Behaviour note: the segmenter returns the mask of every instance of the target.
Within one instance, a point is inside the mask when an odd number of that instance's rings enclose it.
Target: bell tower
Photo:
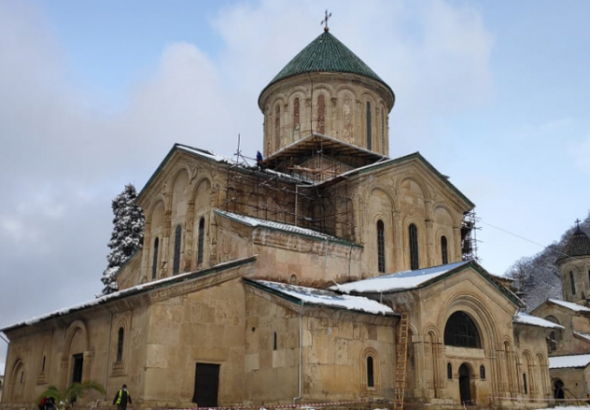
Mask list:
[[[584,231],[583,232],[579,225],[580,220],[576,220],[577,227],[556,261],[560,269],[560,275],[562,286],[562,292],[564,300],[585,305],[590,299],[590,239]]]

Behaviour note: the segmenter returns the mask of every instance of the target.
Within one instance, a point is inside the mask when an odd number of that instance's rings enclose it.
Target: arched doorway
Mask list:
[[[553,384],[553,393],[554,399],[564,399],[564,384],[562,380],[556,379]]]
[[[459,377],[460,401],[462,405],[465,404],[471,404],[472,402],[471,390],[470,375],[469,367],[464,363],[459,367],[458,373]]]

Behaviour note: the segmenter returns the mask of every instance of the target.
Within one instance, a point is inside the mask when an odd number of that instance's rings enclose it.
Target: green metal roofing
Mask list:
[[[327,31],[325,31],[294,57],[272,80],[265,88],[261,94],[269,87],[273,84],[283,79],[296,75],[317,72],[332,72],[351,73],[371,78],[383,84],[393,94],[392,89],[366,64],[340,41]]]

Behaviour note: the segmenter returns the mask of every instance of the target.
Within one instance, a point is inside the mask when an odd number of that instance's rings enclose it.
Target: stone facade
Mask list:
[[[81,404],[105,406],[123,382],[129,386],[136,408],[187,408],[195,406],[267,406],[327,402],[392,402],[396,386],[396,366],[404,362],[397,349],[407,344],[401,336],[402,317],[409,316],[405,398],[407,405],[462,408],[462,403],[501,407],[543,406],[528,400],[552,397],[547,367],[547,327],[514,320],[523,303],[499,281],[474,262],[463,263],[464,217],[475,205],[418,153],[395,159],[388,158],[387,115],[394,102],[393,92],[352,56],[353,69],[300,73],[270,84],[260,96],[260,106],[265,114],[265,160],[254,166],[241,165],[199,149],[176,144],[137,197],[146,215],[144,247],[118,271],[119,292],[81,306],[3,329],[10,340],[7,362],[7,383],[0,409],[28,408],[50,383],[63,387],[74,381],[95,380],[105,385],[108,393],[79,399]],[[337,287],[410,269],[417,275],[428,275],[432,266],[447,272],[431,281],[394,291],[345,295]]]
[[[550,370],[553,393],[555,397],[570,399],[578,398],[585,400],[590,392],[590,357],[580,357],[572,362],[572,367],[562,367],[561,360],[567,360],[567,356],[586,354],[590,354],[590,310],[588,297],[590,293],[590,238],[578,227],[568,241],[557,261],[560,271],[563,300],[548,300],[533,310],[533,314],[563,326],[562,330],[552,331],[547,341],[549,353],[551,357]]]

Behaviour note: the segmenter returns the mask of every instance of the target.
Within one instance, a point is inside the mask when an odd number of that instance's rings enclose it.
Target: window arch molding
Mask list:
[[[386,273],[386,250],[385,252],[386,246],[386,232],[385,225],[382,219],[378,219],[376,225],[377,254],[378,268],[378,272],[382,273]]]
[[[457,310],[452,314],[449,317],[445,325],[444,336],[444,344],[448,346],[464,347],[469,348],[481,348],[481,338],[479,330],[475,320],[467,313],[461,310]]]
[[[162,249],[163,232],[165,232],[164,221],[164,216],[166,212],[166,203],[164,194],[160,193],[154,199],[148,207],[146,207],[145,217],[144,240],[144,252],[145,258],[143,261],[144,271],[147,277],[151,278],[153,273],[154,249],[153,249],[155,238],[158,238],[159,253]],[[157,259],[161,259],[159,255]]]
[[[21,357],[17,357],[12,365],[9,377],[6,378],[3,389],[5,395],[11,397],[12,401],[23,401],[24,385],[26,380],[25,367],[24,362]]]
[[[475,294],[468,294],[461,292],[454,295],[447,299],[443,306],[442,305],[438,315],[437,322],[439,329],[444,329],[449,318],[452,314],[458,311],[462,311],[469,315],[475,323],[480,336],[481,348],[485,350],[492,349],[498,339],[495,321],[485,305]],[[494,369],[487,369],[491,371]]]
[[[126,375],[126,365],[129,361],[129,356],[131,352],[129,347],[130,331],[129,319],[126,314],[115,319],[112,326],[109,356],[109,360],[111,364],[111,376],[122,376]],[[120,338],[122,330],[122,341]]]
[[[362,370],[361,387],[362,391],[370,395],[379,393],[380,387],[380,383],[379,356],[377,351],[373,348],[365,348],[362,353],[360,366]],[[370,370],[372,370],[372,379],[371,377]],[[372,365],[372,369],[370,369],[370,365]],[[372,382],[372,387],[369,383]]]
[[[199,247],[204,245],[199,240],[201,219],[203,222],[203,230],[202,235],[206,238],[208,223],[208,213],[211,208],[211,194],[213,186],[209,174],[203,174],[196,182],[193,197],[193,204],[192,221],[188,221],[186,225],[193,224],[189,238],[188,231],[185,240],[185,246],[192,251],[192,259],[190,263],[193,268],[199,268],[208,262],[206,253],[199,263]]]
[[[88,334],[87,328],[84,322],[76,320],[69,326],[66,332],[65,342],[64,356],[68,357],[72,355],[71,349],[73,340],[78,330],[79,330],[84,341],[84,351],[88,351],[90,350]]]

